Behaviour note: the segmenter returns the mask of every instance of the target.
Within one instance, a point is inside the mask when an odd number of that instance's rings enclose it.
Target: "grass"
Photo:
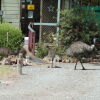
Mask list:
[[[17,69],[10,66],[0,66],[0,78],[7,78],[14,77],[18,76]]]

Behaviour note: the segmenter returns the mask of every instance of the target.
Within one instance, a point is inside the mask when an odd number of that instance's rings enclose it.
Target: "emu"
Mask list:
[[[51,60],[52,61],[51,66],[52,69],[53,67],[53,63],[56,53],[55,49],[51,48],[48,46],[47,45],[48,51],[48,56]]]
[[[80,42],[82,41],[78,41],[71,44],[71,45],[66,51],[67,56],[74,57],[77,59],[75,66],[74,70],[75,69],[76,70],[77,65],[78,61],[80,61],[82,68],[82,70],[85,70],[85,68],[82,63],[82,58],[85,57],[89,57],[94,49],[95,47],[95,45],[90,45],[92,46],[85,44],[87,43]]]

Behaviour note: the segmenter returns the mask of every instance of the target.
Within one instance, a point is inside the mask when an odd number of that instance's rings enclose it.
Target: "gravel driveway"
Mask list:
[[[95,64],[84,64],[85,68],[89,69],[87,70],[74,70],[74,65],[73,63],[69,64],[70,63],[66,64],[60,63],[61,64],[56,64],[62,68],[47,68],[48,65],[47,64],[43,65],[27,66],[23,67],[23,75],[19,77],[7,79],[0,80],[3,83],[0,83],[0,100],[100,100],[100,65],[99,63]],[[79,63],[77,69],[81,69],[81,65]]]

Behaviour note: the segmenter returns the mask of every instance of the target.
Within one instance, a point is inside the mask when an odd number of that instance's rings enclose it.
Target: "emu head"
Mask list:
[[[96,50],[95,45],[91,45],[90,48],[90,50],[88,51],[92,52],[96,52]]]
[[[91,49],[92,51],[95,47],[95,45],[91,45]]]

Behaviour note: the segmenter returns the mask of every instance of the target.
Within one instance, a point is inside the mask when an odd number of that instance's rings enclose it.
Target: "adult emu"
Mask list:
[[[82,58],[85,57],[89,57],[94,49],[96,47],[94,45],[90,45],[92,46],[85,44],[87,43],[80,42],[82,41],[79,41],[75,42],[72,44],[71,45],[66,51],[67,56],[78,58],[77,59],[75,66],[75,71],[76,69],[76,67],[79,60],[81,64],[83,70],[85,70],[85,68],[82,63]]]

